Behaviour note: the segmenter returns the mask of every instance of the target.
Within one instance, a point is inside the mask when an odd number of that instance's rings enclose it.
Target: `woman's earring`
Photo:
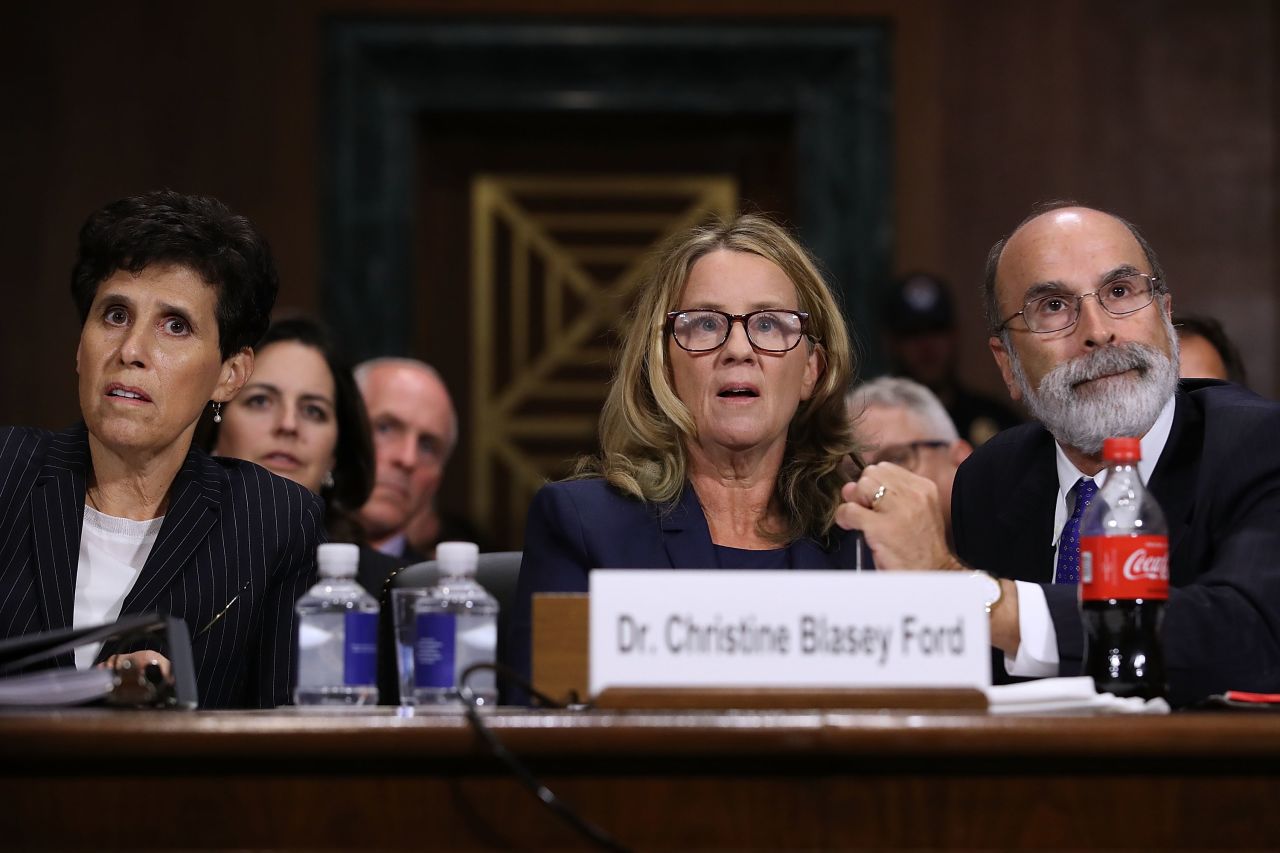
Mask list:
[[[213,412],[213,417],[212,419],[215,424],[220,424],[222,421],[222,403],[217,401],[212,401],[211,405]]]
[[[335,487],[335,482],[332,470],[326,472],[322,482],[322,487],[328,489]]]

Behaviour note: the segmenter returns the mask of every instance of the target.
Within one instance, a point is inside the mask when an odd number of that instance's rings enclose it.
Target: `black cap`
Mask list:
[[[952,301],[947,283],[936,276],[925,273],[916,273],[896,281],[888,299],[885,319],[889,330],[895,334],[902,335],[949,330],[954,324]]]

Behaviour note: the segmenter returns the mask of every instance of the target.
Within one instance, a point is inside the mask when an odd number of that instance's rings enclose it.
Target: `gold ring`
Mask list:
[[[874,510],[887,493],[887,485],[881,484],[877,489],[873,496],[871,503],[871,508]]]

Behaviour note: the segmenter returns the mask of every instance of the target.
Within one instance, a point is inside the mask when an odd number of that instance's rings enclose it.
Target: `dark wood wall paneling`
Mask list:
[[[888,21],[893,31],[893,262],[896,269],[935,268],[972,294],[986,248],[1037,199],[1067,195],[1121,210],[1146,229],[1170,273],[1177,307],[1218,313],[1239,340],[1255,383],[1264,392],[1280,394],[1279,298],[1273,242],[1276,232],[1276,19],[1267,0],[1220,4],[1188,0],[1035,4],[996,0],[956,4],[940,0],[777,3],[741,0],[700,5],[703,18],[864,16]],[[0,279],[6,309],[0,325],[0,423],[63,425],[76,415],[73,357],[77,328],[66,290],[76,231],[89,210],[112,198],[160,185],[218,195],[255,220],[272,239],[284,276],[281,305],[317,310],[322,252],[321,54],[323,23],[332,16],[424,18],[457,16],[456,3],[362,0],[273,1],[256,4],[24,3],[0,13],[10,37],[0,59],[5,132],[0,134]],[[680,2],[547,2],[535,9],[515,0],[466,4],[472,20],[479,16],[670,19],[688,9]],[[974,384],[999,389],[983,340],[978,300],[961,299],[962,371]]]

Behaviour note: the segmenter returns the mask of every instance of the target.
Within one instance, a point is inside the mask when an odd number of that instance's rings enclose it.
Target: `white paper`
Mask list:
[[[84,670],[69,668],[60,668],[0,678],[0,706],[56,706],[81,704],[109,695],[115,683],[115,674],[107,668],[95,668]]]
[[[1119,697],[1109,693],[1097,691],[1092,677],[1049,678],[1007,685],[991,686],[986,689],[990,713],[995,714],[1098,713],[1168,714],[1171,708],[1164,699],[1145,700],[1135,697]]]

